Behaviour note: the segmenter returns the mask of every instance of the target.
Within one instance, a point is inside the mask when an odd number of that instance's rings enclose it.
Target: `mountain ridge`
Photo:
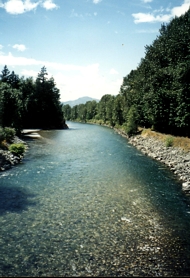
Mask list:
[[[93,98],[86,96],[82,97],[81,97],[75,100],[73,100],[62,102],[63,105],[67,105],[68,104],[72,107],[76,105],[83,104],[84,104],[88,101],[92,101],[94,100],[98,102],[99,102],[99,99]]]

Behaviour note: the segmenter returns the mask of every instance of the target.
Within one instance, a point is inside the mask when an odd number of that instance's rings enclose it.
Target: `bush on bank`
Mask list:
[[[165,143],[166,147],[172,147],[174,143],[174,138],[171,136],[167,136],[166,140],[165,138]]]
[[[19,156],[22,155],[23,155],[23,152],[24,154],[26,147],[25,149],[25,145],[22,143],[13,143],[15,144],[11,144],[8,149],[9,149],[9,151],[15,155]]]
[[[0,127],[0,142],[3,142],[5,139],[7,142],[11,142],[14,138],[16,134],[16,130],[13,128],[7,127],[3,127],[5,128]]]

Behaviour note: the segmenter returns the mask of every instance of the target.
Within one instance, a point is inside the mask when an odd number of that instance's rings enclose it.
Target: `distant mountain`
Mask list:
[[[63,102],[63,105],[69,104],[71,107],[76,106],[74,105],[84,104],[88,101],[92,101],[94,100],[98,102],[100,101],[97,99],[86,96],[84,97],[82,97],[75,100]]]

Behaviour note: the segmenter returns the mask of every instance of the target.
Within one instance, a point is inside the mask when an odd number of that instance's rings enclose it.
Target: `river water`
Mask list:
[[[166,167],[142,154],[132,146],[128,144],[127,140],[108,128],[94,125],[68,122],[69,130],[40,131],[42,138],[28,140],[29,149],[26,154],[22,164],[0,174],[0,276],[190,276],[190,204],[189,197],[182,192],[181,185]]]

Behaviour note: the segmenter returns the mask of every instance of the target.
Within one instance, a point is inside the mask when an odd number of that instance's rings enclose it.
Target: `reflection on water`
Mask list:
[[[0,175],[0,224],[1,228],[0,269],[0,276],[134,276],[190,276],[189,262],[190,256],[189,240],[190,217],[190,205],[188,197],[183,194],[181,186],[164,166],[143,155],[128,144],[126,140],[110,129],[103,127],[73,123],[69,123],[70,130],[41,131],[42,139],[28,141],[30,148],[22,164]]]

